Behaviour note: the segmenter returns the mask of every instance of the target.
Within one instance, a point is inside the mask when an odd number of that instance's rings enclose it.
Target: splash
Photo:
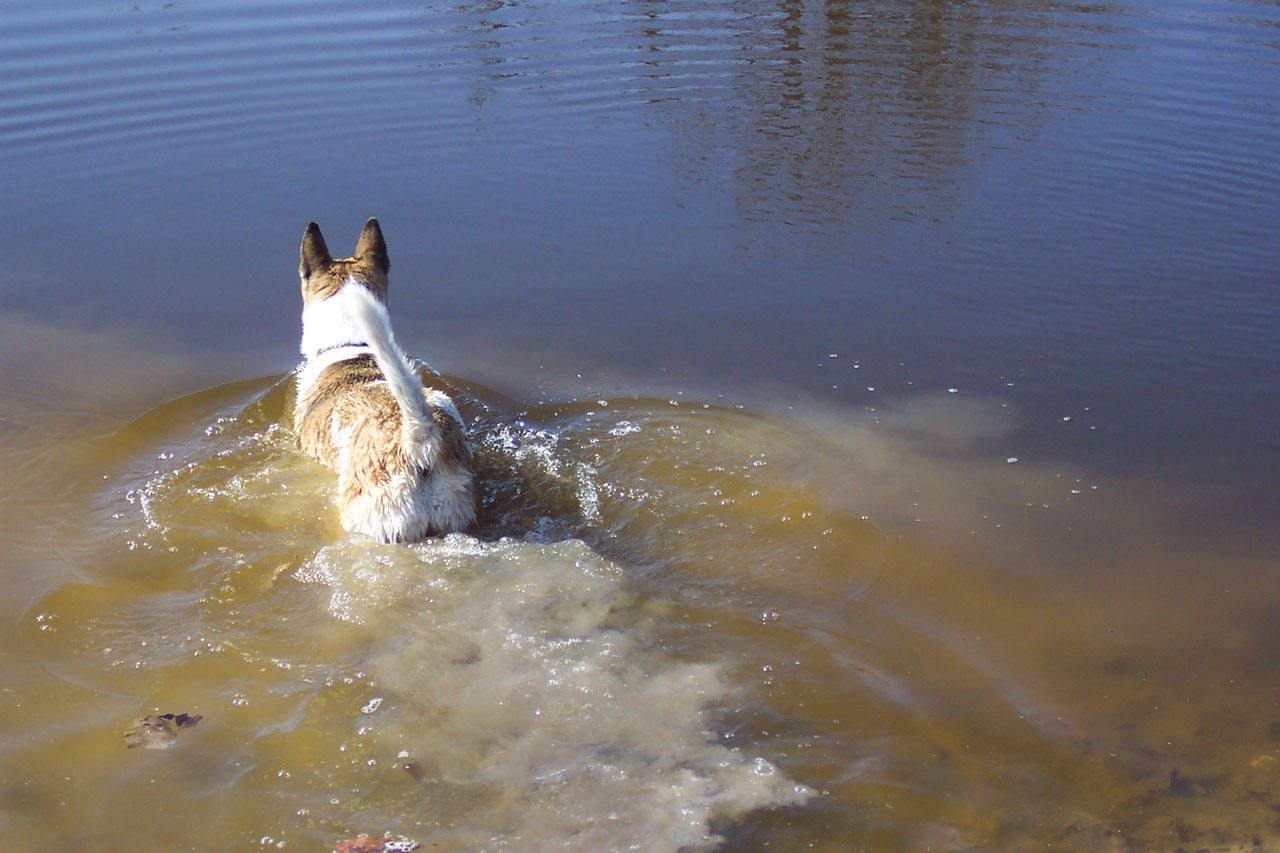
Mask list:
[[[361,708],[374,751],[405,762],[434,803],[448,802],[455,813],[452,842],[479,847],[502,845],[523,849],[641,849],[654,851],[707,848],[720,841],[712,826],[758,808],[798,804],[812,795],[763,757],[723,745],[715,732],[714,713],[735,691],[717,664],[677,660],[662,651],[653,630],[663,606],[627,592],[625,571],[578,540],[544,543],[507,539],[492,543],[455,535],[409,548],[373,546],[366,541],[346,541],[323,548],[296,573],[299,580],[327,588],[333,617],[375,629],[376,638],[366,669],[379,694]]]

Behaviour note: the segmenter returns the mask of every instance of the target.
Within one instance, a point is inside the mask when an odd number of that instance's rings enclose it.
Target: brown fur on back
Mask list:
[[[361,445],[372,442],[373,448],[382,448],[386,456],[400,453],[401,412],[394,398],[386,387],[384,378],[372,356],[364,356],[335,363],[326,368],[308,392],[298,400],[295,409],[295,421],[301,449],[331,468],[338,468],[338,449],[335,441],[337,434],[353,429],[361,433]]]
[[[339,485],[341,502],[345,503],[359,496],[367,485],[385,485],[393,472],[403,469],[401,413],[373,356],[364,355],[327,366],[307,393],[296,401],[294,421],[301,450],[341,473]],[[442,410],[436,409],[431,413],[442,435],[441,460],[456,460],[470,466],[472,454],[461,425]],[[341,463],[337,437],[349,433],[347,465]]]

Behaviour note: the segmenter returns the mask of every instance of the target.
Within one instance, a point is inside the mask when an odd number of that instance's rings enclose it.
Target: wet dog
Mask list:
[[[396,345],[386,305],[390,261],[378,222],[371,218],[365,223],[352,258],[333,259],[316,222],[307,224],[300,251],[300,275],[303,304],[301,351],[305,359],[297,372],[297,393],[293,421],[301,450],[337,472],[341,526],[389,542],[411,542],[432,535],[467,529],[475,521],[476,507],[472,454],[457,408],[445,392],[425,388],[407,355]]]

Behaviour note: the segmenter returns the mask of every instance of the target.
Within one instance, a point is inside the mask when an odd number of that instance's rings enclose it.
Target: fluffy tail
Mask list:
[[[344,313],[372,350],[375,360],[402,412],[403,438],[407,447],[419,447],[425,439],[428,427],[431,423],[425,391],[420,379],[411,368],[406,355],[395,342],[387,309],[367,288],[355,282],[347,282],[332,299],[342,300]]]

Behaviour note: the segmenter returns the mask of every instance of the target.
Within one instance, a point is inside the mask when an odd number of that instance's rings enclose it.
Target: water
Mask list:
[[[1280,669],[1276,579],[1280,317],[1280,8],[1252,0],[1062,5],[1035,2],[731,3],[154,3],[116,6],[72,0],[45,7],[0,3],[0,193],[0,366],[0,690],[0,818],[13,849],[324,850],[361,833],[410,837],[429,849],[1280,850]],[[294,451],[288,416],[300,307],[294,271],[303,224],[317,219],[336,253],[350,249],[366,216],[378,215],[388,239],[396,335],[458,397],[483,464],[484,510],[476,534],[398,548],[342,536],[333,516],[331,476]],[[123,735],[139,716],[201,713],[170,750],[126,749]]]

